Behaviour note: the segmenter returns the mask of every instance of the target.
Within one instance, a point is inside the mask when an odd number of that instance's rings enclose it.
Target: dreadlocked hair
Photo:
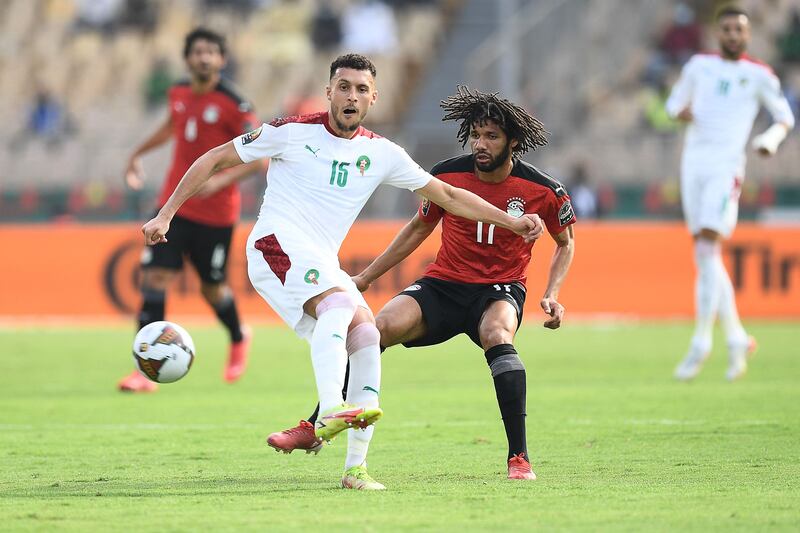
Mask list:
[[[483,93],[463,85],[458,85],[456,94],[448,97],[441,101],[440,105],[445,111],[441,121],[453,120],[461,121],[457,136],[463,147],[467,144],[473,124],[484,125],[487,120],[495,122],[506,134],[511,139],[516,139],[518,143],[513,149],[513,156],[517,157],[531,149],[545,146],[548,142],[545,135],[550,133],[544,128],[544,124],[522,108],[506,99],[499,98],[497,93]]]

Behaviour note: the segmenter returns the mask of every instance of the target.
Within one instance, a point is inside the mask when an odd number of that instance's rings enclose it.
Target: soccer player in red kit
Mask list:
[[[436,345],[464,332],[482,349],[491,371],[508,442],[508,478],[513,479],[535,479],[528,456],[525,433],[526,379],[525,368],[512,342],[521,322],[526,294],[526,272],[531,259],[532,245],[508,230],[458,217],[425,200],[414,217],[399,233],[386,250],[361,273],[353,277],[359,289],[366,290],[370,284],[408,256],[431,234],[438,222],[442,220],[442,243],[436,258],[426,269],[423,276],[389,302],[375,317],[383,348],[402,343],[406,347]],[[470,144],[471,154],[453,158],[436,164],[430,173],[453,186],[467,189],[516,217],[530,212],[540,215],[557,246],[551,260],[548,281],[539,305],[549,317],[544,323],[545,328],[558,329],[564,316],[564,308],[557,298],[574,254],[573,225],[575,218],[567,191],[558,181],[518,158],[525,151],[547,144],[542,124],[520,107],[494,94],[486,94],[460,86],[458,92],[441,103],[446,112],[443,119],[460,121],[458,138],[462,145]],[[295,449],[318,452],[320,448],[314,439],[313,424],[303,420],[298,426],[269,436],[268,444],[277,450],[289,452]]]
[[[239,217],[240,201],[238,181],[266,168],[266,161],[258,161],[217,173],[199,194],[185,203],[178,212],[167,236],[168,242],[144,248],[141,263],[143,273],[141,286],[142,302],[138,317],[139,327],[165,318],[165,290],[182,267],[185,255],[193,265],[201,280],[201,292],[229,333],[231,343],[224,375],[225,381],[234,382],[240,377],[246,365],[250,336],[248,329],[242,327],[232,292],[225,282],[227,259],[234,226]],[[225,40],[220,34],[199,27],[185,37],[184,56],[191,79],[176,83],[169,91],[169,114],[165,122],[132,153],[125,176],[128,187],[141,190],[143,174],[140,156],[174,138],[175,146],[171,165],[159,196],[159,207],[165,203],[186,171],[199,156],[234,137],[251,130],[260,123],[252,108],[220,74],[226,58]],[[156,384],[135,371],[118,382],[119,390],[131,392],[149,392],[157,390]]]

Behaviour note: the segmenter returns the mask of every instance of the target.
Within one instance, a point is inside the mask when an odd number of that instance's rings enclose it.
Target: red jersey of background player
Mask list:
[[[532,244],[526,244],[522,238],[509,230],[452,215],[426,199],[420,204],[419,217],[425,222],[434,223],[443,218],[441,245],[434,262],[425,269],[424,276],[450,281],[486,284],[517,282],[525,283],[527,270],[531,258]],[[576,220],[567,190],[557,181],[524,161],[516,161],[509,176],[501,183],[488,183],[480,181],[475,173],[473,155],[465,155],[443,161],[434,166],[430,173],[450,185],[468,190],[513,216],[521,216],[526,213],[538,213],[551,235],[557,235]]]
[[[171,166],[159,196],[159,206],[163,206],[185,173],[194,161],[209,150],[253,129],[255,125],[260,123],[254,113],[250,104],[238,95],[228,82],[221,80],[213,90],[202,94],[194,94],[188,81],[176,83],[169,91],[168,96],[173,136],[176,140]],[[238,221],[241,200],[238,185],[233,184],[208,197],[193,197],[186,201],[177,212],[178,216],[200,223],[212,226],[232,226]]]

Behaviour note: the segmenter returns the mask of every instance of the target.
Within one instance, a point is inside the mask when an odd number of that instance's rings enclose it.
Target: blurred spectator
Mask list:
[[[571,184],[568,189],[576,216],[580,220],[594,219],[598,217],[598,200],[596,191],[589,184],[588,175],[586,167],[584,163],[579,163],[574,166],[571,180]]]
[[[682,1],[675,6],[672,25],[667,29],[662,38],[659,46],[667,61],[673,64],[683,64],[692,55],[700,50],[702,46],[702,26],[696,22],[694,10]]]
[[[340,16],[329,4],[324,3],[317,8],[311,22],[311,39],[316,51],[330,51],[338,49],[342,41],[342,26]]]
[[[28,116],[27,135],[42,139],[51,144],[57,144],[61,142],[64,136],[73,133],[74,129],[68,116],[66,109],[46,89],[38,89]]]
[[[677,130],[679,126],[678,122],[670,117],[666,110],[666,102],[669,96],[670,90],[670,86],[665,79],[661,78],[657,83],[655,87],[644,87],[640,94],[640,98],[643,111],[643,118],[647,126],[654,131],[661,133],[671,133]]]
[[[159,107],[166,101],[167,93],[173,82],[173,78],[170,70],[168,61],[162,57],[154,61],[145,83],[145,101],[147,109],[152,110]]]
[[[343,18],[343,35],[344,47],[349,51],[365,54],[381,54],[390,55],[395,52],[398,46],[397,32],[394,11],[381,0],[355,0],[345,12]]]
[[[125,4],[124,9],[120,18],[120,22],[123,26],[133,28],[148,34],[152,33],[156,26],[158,13],[154,0],[125,0]]]
[[[779,46],[782,60],[788,62],[800,62],[800,9],[796,8],[792,12],[789,25],[785,34],[779,37]]]
[[[122,4],[122,0],[76,0],[77,12],[77,17],[76,26],[78,30],[86,29],[94,31],[99,31],[108,34],[112,33],[116,27],[117,19],[121,12]]]

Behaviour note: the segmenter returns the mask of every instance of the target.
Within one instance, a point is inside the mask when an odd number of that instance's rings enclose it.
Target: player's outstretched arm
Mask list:
[[[407,257],[432,233],[438,222],[431,223],[421,220],[418,212],[401,230],[382,254],[375,259],[372,263],[359,274],[352,278],[359,290],[366,291],[369,285]]]
[[[140,190],[143,186],[144,173],[141,161],[141,156],[169,141],[172,134],[172,127],[170,115],[158,129],[152,133],[149,137],[136,148],[129,158],[124,175],[125,182],[132,190]]]
[[[760,85],[758,94],[760,102],[766,107],[772,117],[774,122],[770,128],[753,138],[752,145],[762,156],[773,156],[777,151],[779,146],[794,127],[795,121],[790,104],[781,90],[779,79],[771,73],[766,75]]]
[[[232,142],[228,142],[207,152],[195,161],[187,171],[165,204],[154,218],[141,227],[145,237],[145,244],[151,245],[166,241],[166,234],[169,228],[170,221],[182,204],[197,192],[204,183],[215,173],[227,168],[243,163],[235,149]]]
[[[558,301],[558,294],[565,279],[573,258],[575,247],[573,226],[571,225],[554,237],[557,245],[552,258],[549,272],[547,285],[544,295],[541,300],[540,304],[545,313],[551,317],[543,323],[544,327],[551,329],[556,329],[560,326],[566,309]]]
[[[478,196],[464,189],[454,187],[436,178],[432,178],[427,185],[415,191],[452,214],[473,220],[495,225],[510,230],[519,235],[524,237],[526,242],[531,242],[541,235],[544,227],[539,216],[535,214],[529,214],[516,218],[490,204]]]

